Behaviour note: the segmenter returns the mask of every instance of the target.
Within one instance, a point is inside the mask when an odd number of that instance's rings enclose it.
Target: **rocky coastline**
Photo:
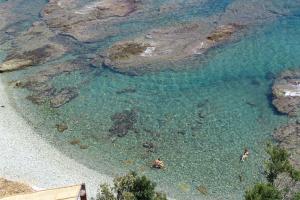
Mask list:
[[[273,98],[272,102],[274,106],[279,112],[288,116],[288,121],[286,125],[282,125],[274,130],[273,134],[273,138],[278,145],[282,148],[288,151],[290,155],[289,160],[292,165],[296,170],[300,170],[300,121],[297,119],[299,110],[300,102],[299,84],[300,78],[300,70],[286,70],[281,73],[278,76],[274,81],[272,88]],[[293,180],[288,173],[281,173],[277,178],[274,184],[284,195],[284,200],[292,200],[295,194],[300,191],[300,181]]]

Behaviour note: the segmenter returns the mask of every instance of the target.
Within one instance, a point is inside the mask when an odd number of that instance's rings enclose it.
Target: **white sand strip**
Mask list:
[[[89,197],[94,196],[100,183],[110,182],[111,184],[112,179],[105,175],[101,174],[82,165],[64,155],[41,138],[34,131],[29,125],[15,110],[10,104],[3,84],[0,80],[0,152],[1,156],[0,163],[0,176],[8,179],[27,183],[35,188],[46,189],[44,188],[58,187],[75,184],[86,183]],[[3,75],[0,74],[0,79]]]

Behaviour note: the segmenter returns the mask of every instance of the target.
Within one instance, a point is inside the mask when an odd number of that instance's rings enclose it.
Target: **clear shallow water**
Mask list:
[[[107,70],[94,69],[93,73],[83,75],[77,72],[56,77],[53,81],[57,87],[74,86],[80,87],[80,96],[59,109],[52,109],[46,106],[37,106],[26,100],[27,91],[10,89],[11,94],[16,98],[16,106],[47,140],[58,147],[61,151],[94,169],[113,175],[130,170],[135,170],[150,177],[159,184],[160,188],[178,199],[242,199],[245,188],[257,181],[264,181],[263,175],[264,145],[266,141],[271,139],[271,134],[274,128],[287,122],[287,118],[275,112],[270,103],[271,76],[287,68],[296,68],[300,66],[300,19],[295,11],[293,16],[283,17],[273,22],[257,28],[250,34],[239,41],[214,50],[205,59],[197,58],[176,64],[185,65],[189,69],[175,72],[167,71],[154,73],[133,77],[120,74]],[[112,125],[111,116],[117,112],[134,109],[138,112],[137,131],[128,133],[125,137],[115,139],[109,136],[109,130]],[[8,74],[5,80],[20,79],[38,71],[38,67]],[[88,44],[86,49],[103,48],[112,42],[132,34],[128,33],[96,44]],[[165,171],[152,170],[149,166],[152,160],[158,157],[164,160],[167,166]],[[248,161],[240,163],[238,159],[246,146],[250,149],[251,155]],[[54,125],[63,121],[68,124],[69,130],[63,133],[58,133]],[[83,150],[68,143],[75,138],[80,139],[82,144],[88,145],[88,149]],[[149,152],[141,145],[147,141],[153,142],[157,150],[153,153]],[[209,195],[201,195],[196,188],[200,185],[207,187]],[[115,93],[125,88],[135,88],[137,92],[120,94]],[[141,22],[141,27],[155,26],[150,22],[145,24]],[[217,12],[213,6],[206,12]]]

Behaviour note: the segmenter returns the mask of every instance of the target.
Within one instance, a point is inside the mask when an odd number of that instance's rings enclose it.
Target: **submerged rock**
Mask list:
[[[290,161],[295,168],[300,169],[300,124],[298,123],[290,123],[290,124],[283,126],[280,127],[274,131],[273,136],[275,140],[279,143],[279,146],[287,150],[291,153]]]
[[[23,58],[13,58],[11,59],[10,59],[6,61],[1,64],[0,65],[0,72],[4,72],[17,70],[20,69],[33,65],[33,61],[29,59]]]
[[[67,51],[66,47],[58,43],[53,42],[52,39],[56,35],[51,31],[50,31],[44,23],[40,22],[35,22],[29,29],[25,31],[20,34],[13,40],[13,44],[14,48],[12,52],[8,54],[3,63],[0,64],[0,72],[12,71],[35,65],[41,64],[45,62],[59,57],[63,55]]]
[[[114,114],[111,118],[112,122],[113,120],[113,125],[109,130],[110,133],[117,136],[122,137],[126,135],[130,130],[134,130],[134,126],[137,121],[137,112],[134,110],[125,110],[121,112]]]
[[[147,141],[143,143],[143,147],[149,149],[153,149],[154,148],[154,144],[151,142]]]
[[[142,36],[130,41],[125,41],[117,42],[108,49],[106,53],[106,59],[104,59],[104,65],[116,71],[125,73],[138,74],[148,70],[153,71],[162,69],[155,69],[155,62],[170,62],[184,59],[197,54],[202,54],[206,52],[210,49],[227,41],[234,39],[233,35],[240,31],[244,26],[237,24],[230,24],[214,27],[207,23],[203,22],[199,22],[197,23],[183,24],[179,26],[153,30],[146,34],[146,36]]]
[[[300,70],[287,70],[279,75],[276,79],[272,87],[273,99],[272,103],[276,107],[278,111],[282,113],[287,114],[290,116],[296,116],[298,111],[299,111],[300,105]]]
[[[68,88],[64,88],[61,90],[51,98],[50,103],[51,107],[56,108],[58,108],[67,103],[78,96],[78,92],[77,92],[76,88],[66,87]]]
[[[56,30],[60,31],[61,34],[68,35],[79,40],[84,42],[97,40],[102,39],[108,36],[116,34],[118,31],[113,28],[112,24],[121,19],[127,16],[133,12],[137,9],[138,1],[136,0],[111,0],[89,1],[88,3],[84,3],[80,0],[50,0],[43,10],[41,14],[43,18],[49,27]]]
[[[80,139],[74,139],[69,142],[71,145],[79,145],[81,143]]]
[[[136,91],[136,89],[131,87],[127,87],[129,88],[126,88],[116,91],[116,94],[120,94],[131,93],[135,93]]]
[[[49,82],[54,78],[54,77],[73,72],[74,71],[80,71],[83,73],[89,72],[90,70],[87,64],[76,60],[70,62],[69,61],[61,64],[55,65],[51,65],[46,69],[38,72],[32,76],[29,77],[22,81],[17,81],[17,83],[18,87],[22,87],[32,91],[32,92],[33,93],[26,98],[33,102],[37,104],[41,104],[46,102],[58,95],[56,88]]]
[[[88,149],[89,146],[85,144],[83,144],[79,146],[81,150],[82,149]]]
[[[17,70],[25,68],[30,66],[39,64],[43,63],[48,60],[55,54],[57,54],[58,50],[55,46],[49,45],[45,45],[45,46],[35,49],[31,51],[27,51],[20,53],[12,54],[6,57],[3,63],[0,64],[0,72],[5,72]]]
[[[56,127],[59,132],[63,132],[68,129],[68,127],[66,123],[59,123],[61,124],[56,124]]]
[[[198,192],[199,192],[204,195],[207,195],[208,194],[208,190],[207,187],[206,187],[202,185],[201,185],[197,187]]]

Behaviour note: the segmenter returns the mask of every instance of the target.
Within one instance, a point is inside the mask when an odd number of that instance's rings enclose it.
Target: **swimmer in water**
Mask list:
[[[245,161],[248,157],[250,153],[249,152],[247,148],[245,148],[243,155],[241,157],[241,161]]]
[[[154,162],[153,160],[153,164],[152,167],[155,168],[160,169],[164,168],[164,164],[162,160],[160,158],[156,159]]]

